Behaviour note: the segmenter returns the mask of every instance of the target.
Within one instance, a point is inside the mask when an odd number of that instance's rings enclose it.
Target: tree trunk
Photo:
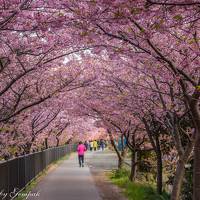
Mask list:
[[[198,136],[195,141],[194,152],[194,162],[193,181],[194,185],[193,190],[193,200],[200,200],[200,137]]]
[[[59,141],[60,142],[58,137],[56,137],[56,142],[57,140],[56,147],[60,146],[59,145]]]
[[[121,169],[123,167],[124,161],[124,160],[119,151],[116,145],[111,132],[108,130],[108,132],[111,144],[113,147],[117,155],[118,159],[118,169]]]
[[[162,153],[160,147],[159,137],[157,135],[155,139],[156,146],[156,150],[157,164],[157,190],[158,194],[162,194],[162,188],[163,186],[162,187],[163,181],[163,175],[162,171],[163,173],[162,157]]]
[[[162,158],[161,153],[157,153],[157,190],[158,194],[162,194],[162,188],[163,180],[162,182],[163,178],[162,173],[163,169],[162,162]]]
[[[26,154],[30,154],[32,145],[35,140],[35,138],[34,136],[31,140],[31,142],[28,142],[26,145],[26,146],[24,150]]]
[[[129,149],[125,148],[124,148],[121,153],[121,156],[125,158],[127,154],[127,150]]]
[[[48,149],[48,138],[45,138],[45,149]]]
[[[179,200],[180,198],[180,194],[183,180],[185,171],[185,162],[184,162],[181,160],[179,160],[177,166],[175,175],[174,179],[172,192],[170,200]]]
[[[147,122],[145,118],[143,118],[143,122],[145,126],[145,128],[151,143],[154,150],[156,154],[157,164],[157,190],[158,194],[162,194],[162,180],[163,178],[162,173],[163,169],[162,162],[162,154],[160,144],[159,138],[159,134],[156,134],[151,131]],[[154,135],[156,136],[153,136]]]
[[[119,156],[121,157],[118,157],[118,169],[122,169],[124,165],[124,161],[123,157]]]
[[[171,196],[171,200],[178,200],[180,199],[181,189],[183,181],[183,180],[185,173],[185,163],[186,165],[188,161],[194,146],[194,142],[192,141],[190,141],[186,147],[184,152],[183,153],[180,157],[178,162],[177,165],[176,171],[174,179],[172,192]]]
[[[130,181],[132,181],[132,182],[136,180],[137,172],[137,152],[135,151],[132,152],[131,163],[131,168]]]
[[[194,153],[194,160],[193,177],[193,200],[200,200],[200,114],[198,101],[199,97],[199,90],[196,94],[196,96],[194,95],[192,100],[189,105],[190,105],[190,107],[193,119],[195,126],[195,136]]]

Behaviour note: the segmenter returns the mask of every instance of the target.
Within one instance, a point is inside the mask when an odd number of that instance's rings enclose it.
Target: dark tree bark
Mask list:
[[[35,137],[32,137],[31,141],[27,143],[26,144],[24,148],[24,151],[26,154],[30,154],[32,145],[35,140]]]
[[[200,200],[200,137],[199,135],[196,139],[194,149],[194,162],[193,181],[194,185],[193,192],[193,200]]]
[[[191,111],[193,115],[193,119],[195,124],[196,132],[194,148],[194,160],[193,183],[193,199],[196,200],[200,200],[200,119],[199,106],[196,102],[196,105],[192,105],[191,107]]]
[[[191,111],[192,116],[195,127],[196,133],[195,131],[195,136],[194,153],[194,159],[193,178],[193,200],[200,200],[200,106],[199,104],[200,90],[198,89],[197,88],[192,96],[193,97],[189,99],[189,104]],[[197,84],[200,84],[200,79],[199,77],[199,83]]]
[[[57,140],[56,145],[57,148],[59,145],[59,141],[60,143],[59,137],[56,137],[56,142]]]
[[[116,145],[114,139],[110,130],[107,130],[107,132],[108,132],[111,144],[113,147],[117,155],[118,159],[118,169],[122,169],[122,168],[124,165],[124,158],[121,154]],[[124,154],[123,150],[122,153],[123,154]]]
[[[173,141],[179,157],[179,160],[178,160],[176,169],[173,183],[173,187],[171,197],[170,199],[173,200],[179,200],[180,198],[181,193],[181,189],[185,173],[185,164],[187,164],[194,146],[194,134],[189,140],[188,138],[187,144],[182,144],[180,129],[179,121],[180,121],[175,114],[176,113],[168,113],[167,116],[167,124],[171,133],[173,137]]]
[[[156,149],[155,153],[156,151],[157,165],[157,190],[158,194],[162,194],[163,176],[163,167],[162,158],[162,154],[161,150],[160,143],[158,135],[156,135],[155,140],[156,145]]]
[[[44,140],[45,145],[45,149],[48,149],[48,138],[45,138],[45,142]]]
[[[149,138],[154,151],[156,155],[157,165],[157,190],[158,194],[162,194],[163,182],[163,168],[162,157],[162,153],[160,145],[159,136],[159,130],[157,130],[154,132],[152,132],[148,123],[145,118],[143,118],[143,122],[145,126],[146,131]]]
[[[139,154],[135,151],[132,151],[131,162],[131,168],[130,181],[134,182],[136,180],[137,172],[137,154]]]

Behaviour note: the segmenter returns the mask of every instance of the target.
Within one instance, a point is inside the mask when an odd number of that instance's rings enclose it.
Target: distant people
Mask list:
[[[101,141],[97,140],[97,149],[100,150],[100,142]]]
[[[89,146],[88,141],[85,141],[84,145],[85,145],[87,151],[89,148]]]
[[[105,143],[105,148],[107,148],[109,144],[110,143],[106,140],[104,141]]]
[[[90,151],[94,150],[93,149],[93,141],[90,141]]]
[[[90,141],[89,139],[88,144],[88,150],[91,150]]]
[[[93,141],[93,146],[95,152],[97,149],[98,145],[96,140]]]
[[[89,140],[87,140],[88,150],[90,150],[90,144]]]
[[[84,144],[80,141],[78,146],[77,149],[78,156],[79,164],[80,167],[84,167],[84,154],[86,150],[86,148]]]
[[[103,139],[101,139],[100,142],[100,148],[103,152],[104,151],[105,145],[105,143]]]

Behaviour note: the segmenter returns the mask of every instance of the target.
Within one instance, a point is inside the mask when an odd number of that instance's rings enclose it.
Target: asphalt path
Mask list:
[[[105,171],[109,171],[113,169],[117,169],[118,161],[116,153],[112,152],[114,151],[107,150],[103,151],[100,150],[98,151],[87,152],[86,156],[86,162],[88,167],[92,170]]]
[[[101,200],[101,198],[98,190],[96,187],[89,168],[87,162],[84,167],[79,168],[77,156],[74,152],[69,159],[64,161],[56,169],[52,171],[44,178],[40,181],[36,187],[32,190],[28,200]],[[98,153],[91,152],[87,152],[85,158],[86,161],[89,160],[91,161],[93,156]]]
[[[116,192],[116,196],[112,196],[114,192],[110,186],[112,184],[108,184],[103,180],[99,179],[99,174],[113,169],[117,169],[118,160],[116,155],[113,151],[107,150],[103,151],[99,150],[99,151],[86,152],[85,157],[85,163],[84,167],[79,167],[77,154],[73,153],[70,158],[64,161],[55,169],[49,172],[37,185],[31,192],[27,199],[30,200],[96,200],[113,199],[122,199]],[[111,196],[109,198],[106,196]]]

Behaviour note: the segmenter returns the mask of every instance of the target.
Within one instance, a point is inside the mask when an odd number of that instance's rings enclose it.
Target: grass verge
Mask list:
[[[166,193],[161,194],[163,195],[158,195],[156,192],[155,188],[154,188],[150,185],[143,183],[135,182],[131,182],[128,177],[129,177],[129,171],[125,169],[120,169],[122,170],[117,170],[111,171],[113,172],[109,174],[109,178],[111,179],[112,183],[122,188],[125,195],[129,200],[169,200],[169,195]]]
[[[23,200],[27,199],[27,194],[34,189],[39,182],[50,172],[56,168],[65,160],[67,160],[69,158],[70,154],[67,154],[67,155],[52,163],[45,169],[36,176],[24,189],[24,190],[21,191],[16,198],[13,199],[16,200]]]

